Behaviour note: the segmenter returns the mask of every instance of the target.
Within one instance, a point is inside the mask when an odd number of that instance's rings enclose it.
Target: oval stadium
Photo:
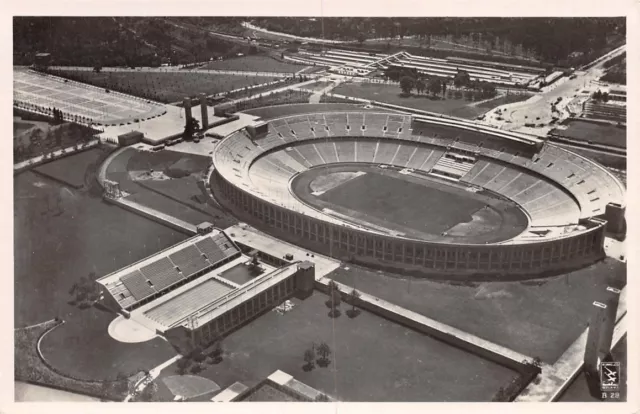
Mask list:
[[[482,126],[463,120],[382,112],[341,111],[291,115],[270,120],[261,126],[236,132],[226,137],[214,151],[212,184],[219,188],[214,193],[234,214],[286,240],[324,254],[356,263],[434,277],[457,278],[526,278],[554,274],[595,262],[604,256],[603,244],[606,221],[602,220],[608,204],[621,205],[625,192],[620,182],[604,168],[582,156],[532,137]]]

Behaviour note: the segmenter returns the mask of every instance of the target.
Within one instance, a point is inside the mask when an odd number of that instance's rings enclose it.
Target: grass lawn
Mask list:
[[[222,344],[224,350],[223,361],[218,364],[209,365],[199,374],[216,382],[223,389],[238,381],[248,386],[253,386],[279,369],[310,386],[344,401],[489,401],[496,390],[515,374],[508,369],[364,311],[352,320],[345,315],[348,305],[342,305],[342,315],[335,319],[330,318],[325,303],[329,297],[316,291],[312,296],[303,301],[293,298],[294,308],[283,315],[271,311],[226,337]],[[332,350],[329,367],[316,366],[312,371],[304,371],[304,350],[325,341]],[[176,375],[176,366],[172,365],[163,371],[161,376]]]
[[[13,124],[13,130],[14,136],[19,134],[32,128],[37,125],[35,123],[31,123],[22,121],[14,121]]]
[[[592,122],[577,120],[571,120],[566,130],[559,130],[553,131],[559,135],[576,140],[587,141],[597,144],[626,148],[627,144],[627,133],[626,128],[621,128],[613,125],[596,123]]]
[[[532,357],[538,356],[547,363],[554,363],[588,325],[589,311],[597,291],[607,288],[606,279],[611,278],[614,286],[620,287],[626,283],[626,265],[610,258],[602,262],[564,276],[529,282],[448,283],[403,277],[353,266],[339,268],[329,275],[333,279],[408,309]]]
[[[462,99],[449,99],[431,98],[425,95],[411,95],[407,97],[402,96],[399,86],[395,85],[364,83],[344,83],[333,89],[331,93],[378,101],[417,109],[421,110],[434,112],[471,119],[487,111],[488,109],[468,105],[472,102]]]
[[[65,390],[112,401],[122,401],[126,395],[127,389],[127,380],[122,380],[105,382],[81,381],[63,376],[52,370],[41,359],[37,351],[37,341],[49,330],[59,326],[60,322],[52,320],[44,323],[26,328],[22,328],[14,330],[15,362],[15,379],[19,381],[41,384],[51,388],[41,390],[52,396],[57,396],[57,389]],[[77,394],[72,396],[76,400],[83,397]],[[70,396],[63,396],[68,400]]]
[[[571,384],[562,395],[559,400],[561,402],[590,402],[599,401],[590,394],[584,373],[580,373],[576,379]],[[620,362],[621,367],[620,380],[620,387],[619,391],[620,395],[620,399],[615,401],[627,401],[627,372],[628,368],[627,359],[627,336],[625,335],[612,350],[612,360],[615,361]]]
[[[275,79],[268,77],[261,77],[249,75],[223,75],[191,72],[185,71],[163,72],[105,72],[97,73],[90,71],[75,71],[66,70],[58,71],[60,76],[66,76],[78,81],[158,101],[166,103],[180,101],[186,96],[192,96],[200,93],[213,94],[268,82]]]
[[[481,108],[487,111],[502,105],[518,102],[524,101],[530,98],[533,94],[523,93],[510,93],[510,94],[498,97],[478,104],[477,107]]]
[[[68,291],[73,283],[93,272],[97,278],[185,239],[185,235],[154,222],[104,202],[100,193],[96,194],[68,189],[49,179],[42,178],[31,172],[26,172],[14,177],[14,192],[15,326],[19,327],[51,319],[56,316],[66,319],[78,309],[67,304],[71,298]]]
[[[294,73],[303,69],[306,66],[282,62],[268,56],[242,56],[244,57],[239,57],[227,59],[220,61],[214,61],[207,64],[204,69],[224,70],[235,71],[269,72],[290,73]]]
[[[91,168],[96,167],[98,162],[105,158],[106,154],[105,150],[98,148],[92,148],[92,149],[68,156],[58,160],[36,167],[35,171],[50,178],[63,182],[75,188],[82,188],[85,184],[85,173]]]
[[[123,343],[111,338],[108,332],[109,323],[118,315],[93,307],[88,309],[78,310],[65,319],[65,324],[58,327],[46,335],[41,342],[41,351],[47,362],[60,372],[78,379],[93,380],[115,380],[119,373],[131,376],[143,370],[150,370],[176,355],[175,351],[168,342],[160,338],[156,338],[150,341],[141,343]]]

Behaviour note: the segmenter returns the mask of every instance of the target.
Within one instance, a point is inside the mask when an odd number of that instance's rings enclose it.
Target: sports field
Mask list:
[[[374,271],[355,266],[341,267],[328,276],[335,280],[403,307],[532,357],[538,356],[545,362],[553,364],[587,327],[591,306],[597,291],[606,289],[608,277],[614,287],[622,287],[626,282],[626,265],[610,258],[605,261],[571,273],[553,278],[523,282],[491,282],[485,283],[441,282],[412,278],[380,271]]]
[[[67,76],[75,80],[110,89],[166,103],[181,101],[187,96],[192,96],[199,93],[214,94],[229,91],[247,86],[265,83],[275,79],[268,77],[259,77],[251,75],[225,75],[189,72],[150,72],[126,71],[97,73],[90,71],[66,71],[59,71],[60,76]]]
[[[317,291],[304,301],[292,299],[294,307],[283,315],[270,311],[242,328],[232,333],[223,340],[223,361],[216,365],[207,365],[205,370],[198,374],[214,381],[223,389],[238,381],[248,386],[253,386],[279,369],[308,385],[343,401],[489,401],[498,388],[506,383],[515,374],[508,369],[391,322],[365,311],[353,319],[346,316],[349,305],[341,305],[341,315],[334,319],[328,317],[329,310],[325,304],[328,297]],[[317,366],[311,371],[304,371],[304,351],[325,341],[331,349],[330,364],[326,368]],[[175,364],[161,372],[161,377],[176,375]]]
[[[566,130],[557,130],[553,131],[555,134],[577,140],[614,147],[626,148],[627,144],[627,129],[608,124],[603,124],[578,120],[571,120]]]
[[[53,162],[48,163],[35,168],[35,172],[66,184],[74,188],[82,188],[85,184],[85,176],[87,171],[91,168],[96,168],[98,163],[106,157],[107,153],[104,149],[93,148],[89,150],[68,156]]]
[[[285,62],[282,62],[268,56],[242,56],[244,57],[239,57],[227,59],[220,61],[214,61],[207,64],[204,69],[241,71],[264,72],[295,73],[305,68],[305,65],[297,65]]]
[[[461,99],[450,99],[432,98],[426,95],[417,95],[413,94],[407,97],[403,95],[398,85],[394,85],[367,83],[344,83],[332,90],[332,93],[342,95],[377,101],[433,112],[470,119],[472,119],[488,111],[491,107],[485,107],[470,105],[471,102]]]
[[[420,176],[403,175],[391,169],[382,169],[371,166],[334,166],[314,169],[295,178],[292,184],[293,191],[305,202],[319,209],[327,209],[351,220],[376,229],[386,229],[393,233],[428,240],[450,240],[478,243],[501,241],[515,236],[523,231],[527,224],[526,216],[515,206],[510,203],[481,194],[469,192],[462,188]],[[320,195],[314,195],[312,187],[316,180],[339,171],[359,172],[358,176],[342,182]],[[456,225],[466,223],[464,232],[455,232]]]
[[[167,150],[155,152],[138,151],[134,149],[127,149],[113,159],[107,169],[107,178],[118,182],[122,190],[131,194],[130,199],[144,205],[196,225],[204,221],[213,222],[217,227],[225,228],[237,222],[231,215],[216,206],[205,193],[204,184],[199,184],[210,163],[209,157]]]

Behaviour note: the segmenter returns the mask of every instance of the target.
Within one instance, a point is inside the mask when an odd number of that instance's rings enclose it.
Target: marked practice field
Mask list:
[[[418,96],[414,95],[407,97],[402,97],[400,87],[396,85],[365,83],[344,83],[332,90],[332,93],[348,96],[383,102],[433,112],[470,119],[474,118],[490,109],[473,106],[469,106],[470,102],[463,99],[431,99],[425,95]]]
[[[138,72],[130,71],[97,73],[89,71],[76,71],[64,70],[59,74],[70,76],[75,80],[118,91],[144,97],[166,103],[180,101],[186,96],[191,96],[200,93],[213,94],[268,82],[274,79],[270,77],[259,77],[251,75],[227,75],[187,72]]]
[[[424,177],[400,174],[392,169],[381,169],[374,165],[347,165],[316,168],[297,176],[291,184],[294,192],[302,201],[319,209],[328,209],[363,225],[378,229],[386,229],[392,233],[428,240],[480,243],[502,241],[515,236],[525,230],[528,218],[515,205],[481,193],[471,193],[463,189]],[[366,172],[318,195],[313,195],[315,180],[339,172]]]
[[[277,370],[282,370],[302,382],[342,401],[401,401],[405,402],[428,401],[489,401],[495,392],[515,375],[513,371],[364,311],[353,320],[346,316],[347,304],[341,305],[341,315],[335,319],[328,317],[329,310],[325,304],[329,297],[316,291],[304,301],[293,298],[294,308],[283,315],[270,311],[242,328],[232,333],[223,340],[223,361],[216,365],[207,365],[205,370],[199,374],[216,382],[223,389],[238,381],[248,386],[253,386]],[[303,370],[305,350],[325,341],[332,351],[328,368],[317,367],[309,372]],[[161,373],[161,377],[175,375],[177,365],[173,364]]]
[[[14,203],[15,315],[15,327],[21,327],[52,319],[56,316],[65,317],[78,309],[67,304],[72,298],[68,292],[73,283],[93,272],[96,278],[111,272],[185,239],[186,236],[154,222],[104,202],[100,194],[93,195],[89,193],[66,189],[54,181],[40,177],[29,171],[14,177]]]
[[[626,265],[609,258],[605,261],[565,275],[552,278],[522,282],[490,282],[486,283],[442,282],[407,277],[382,271],[378,272],[355,266],[341,267],[328,276],[335,280],[413,311],[532,357],[539,356],[544,362],[551,363],[556,361],[587,327],[592,303],[598,290],[604,290],[607,285],[607,278],[611,278],[611,286],[621,288],[626,282]]]
[[[65,157],[54,162],[50,162],[35,168],[36,172],[67,184],[75,188],[82,188],[85,184],[85,173],[90,168],[96,168],[98,163],[105,157],[105,152],[100,149],[95,148]]]
[[[604,124],[578,120],[573,120],[569,122],[568,129],[553,131],[559,135],[578,140],[605,145],[626,148],[627,144],[627,133],[626,128],[619,128],[614,125]]]
[[[279,61],[268,56],[244,56],[242,57],[227,59],[220,61],[214,61],[207,64],[203,69],[222,70],[245,71],[264,72],[295,73],[305,68],[307,66],[293,64]]]

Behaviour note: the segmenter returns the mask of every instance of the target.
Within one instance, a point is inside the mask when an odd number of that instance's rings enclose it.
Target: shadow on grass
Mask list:
[[[329,366],[331,362],[332,361],[327,358],[321,358],[317,360],[316,359],[316,364],[320,367],[325,368]]]
[[[333,319],[337,318],[341,315],[341,311],[340,310],[336,308],[337,309],[332,309],[328,314],[329,317]]]
[[[351,319],[355,319],[359,314],[360,316],[361,310],[356,308],[357,309],[350,309],[346,311],[347,316]]]
[[[312,363],[308,363],[304,365],[303,364],[302,368],[304,372],[308,372],[312,371],[315,367],[316,366]]]

